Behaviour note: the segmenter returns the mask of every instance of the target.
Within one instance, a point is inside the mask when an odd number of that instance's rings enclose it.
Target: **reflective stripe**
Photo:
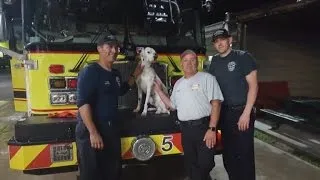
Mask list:
[[[51,144],[35,145],[20,146],[14,145],[9,145],[8,149],[9,149],[10,169],[22,170],[41,169],[47,168],[67,166],[73,165],[77,165],[77,152],[76,143],[72,141],[73,150],[72,157],[72,161],[51,162],[51,155],[50,148]],[[156,151],[155,156],[167,155],[176,154],[182,154],[183,152],[181,141],[181,133],[176,133],[172,134],[164,134],[154,135],[148,136],[153,140],[156,145]],[[132,143],[137,137],[125,137],[121,138],[122,158],[125,159],[132,159],[134,158],[131,152]]]
[[[9,145],[10,162],[10,167],[11,169],[22,170],[41,169],[53,167],[57,167],[75,165],[77,164],[77,151],[75,142],[72,142],[73,150],[72,156],[72,160],[70,161],[56,162],[55,163],[51,162],[51,155],[50,148],[51,144],[21,146]]]

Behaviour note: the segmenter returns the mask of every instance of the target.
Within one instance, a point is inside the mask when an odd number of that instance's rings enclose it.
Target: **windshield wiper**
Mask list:
[[[80,71],[80,66],[81,68],[82,64],[86,62],[86,59],[88,55],[88,53],[83,53],[82,55],[77,62],[73,69],[70,69],[69,72],[73,72],[75,73]],[[94,45],[100,36],[103,32],[104,30],[108,25],[107,23],[99,32],[99,33],[95,35],[91,41],[90,45]]]
[[[170,55],[166,55],[168,58],[170,62],[174,69],[173,71],[178,73],[182,72],[181,71],[174,61],[172,57]]]

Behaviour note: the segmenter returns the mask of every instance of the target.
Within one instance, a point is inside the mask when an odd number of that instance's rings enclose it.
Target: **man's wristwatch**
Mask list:
[[[216,127],[208,127],[208,130],[210,130],[214,132],[215,130],[216,132]]]

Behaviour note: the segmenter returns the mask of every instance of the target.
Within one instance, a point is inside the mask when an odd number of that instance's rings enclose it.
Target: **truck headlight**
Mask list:
[[[51,104],[67,104],[68,100],[68,95],[65,93],[52,93],[50,96],[50,100]]]

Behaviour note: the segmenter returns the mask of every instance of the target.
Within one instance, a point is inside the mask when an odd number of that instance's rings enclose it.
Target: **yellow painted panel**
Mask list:
[[[121,138],[121,150],[123,156],[127,151],[131,150],[132,143],[133,141],[136,137],[124,137],[126,138]]]
[[[47,145],[36,145],[32,146],[22,146],[20,150],[16,153],[10,161],[10,168],[14,169],[23,170],[27,168],[27,167],[37,156]]]
[[[43,145],[27,146],[23,146],[22,149],[23,147],[24,159],[24,163],[25,167],[23,168],[27,168],[28,165],[38,156],[40,152],[44,150],[46,148],[47,144]]]
[[[176,154],[182,153],[178,148],[174,146],[174,143],[172,147],[173,148],[168,151],[165,151],[161,148],[169,148],[168,145],[169,144],[161,144],[163,143],[164,135],[151,135],[150,138],[154,141],[156,145],[156,149],[163,155]],[[121,142],[122,154],[123,155],[127,152],[131,150],[132,143],[133,141],[136,137],[128,137],[124,138],[121,138]],[[168,136],[173,136],[171,137],[174,138],[174,136],[169,134],[170,135],[165,135]],[[173,142],[173,140],[172,138],[171,140],[172,144]]]
[[[41,152],[48,146],[48,144],[44,144],[42,145],[22,146],[18,152],[14,155],[10,161],[10,168],[12,169],[21,170],[25,170],[28,166],[39,154]],[[157,150],[159,151],[161,155],[178,154],[182,153],[180,150],[173,145],[171,150],[169,151],[163,151],[162,148],[168,146],[162,144],[163,142],[163,138],[172,135],[151,135],[150,138],[155,142]],[[77,165],[78,160],[77,155],[77,150],[76,143],[72,141],[73,149],[73,160],[71,161],[60,162],[51,164],[50,168],[51,167],[59,167],[73,165]],[[121,138],[121,147],[122,155],[131,150],[131,146],[133,141],[136,137],[125,137]],[[172,134],[173,137],[174,139],[174,134]],[[172,140],[171,142],[173,142],[173,138]]]
[[[22,90],[26,90],[25,77],[25,71],[24,66],[22,63],[22,61],[20,61],[14,58],[13,57],[10,61],[11,69],[11,74],[13,91],[16,89]],[[26,112],[27,110],[27,101],[19,101],[15,99],[14,100],[15,110],[18,111],[22,112]]]
[[[0,41],[0,47],[6,48],[9,49],[9,42],[7,41]]]
[[[26,99],[22,100],[22,99],[15,98],[14,101],[15,111],[22,112],[26,112],[27,110],[27,103]]]
[[[29,58],[37,61],[38,65],[38,70],[29,70],[28,72],[30,88],[30,98],[32,109],[34,114],[47,114],[49,109],[50,110],[73,109],[77,109],[75,105],[56,105],[52,106],[50,103],[49,86],[49,77],[52,76],[59,77],[57,76],[68,77],[77,77],[78,73],[68,72],[75,66],[82,55],[81,53],[64,53],[30,53]],[[173,72],[173,68],[169,60],[168,56],[162,55],[164,54],[159,54],[158,61],[168,64],[168,75],[183,75],[182,71],[179,73]],[[49,66],[53,64],[57,64],[64,65],[65,72],[61,74],[53,74],[49,72]],[[181,69],[180,62],[180,58],[178,54],[175,54],[170,56],[173,62]],[[98,54],[88,54],[86,62],[92,62],[98,60]],[[199,70],[202,70],[203,65],[203,61],[206,60],[206,56],[199,56]]]
[[[20,148],[19,150],[13,157],[9,162],[9,165],[11,169],[22,170],[26,169],[25,168],[24,159],[23,148]]]

